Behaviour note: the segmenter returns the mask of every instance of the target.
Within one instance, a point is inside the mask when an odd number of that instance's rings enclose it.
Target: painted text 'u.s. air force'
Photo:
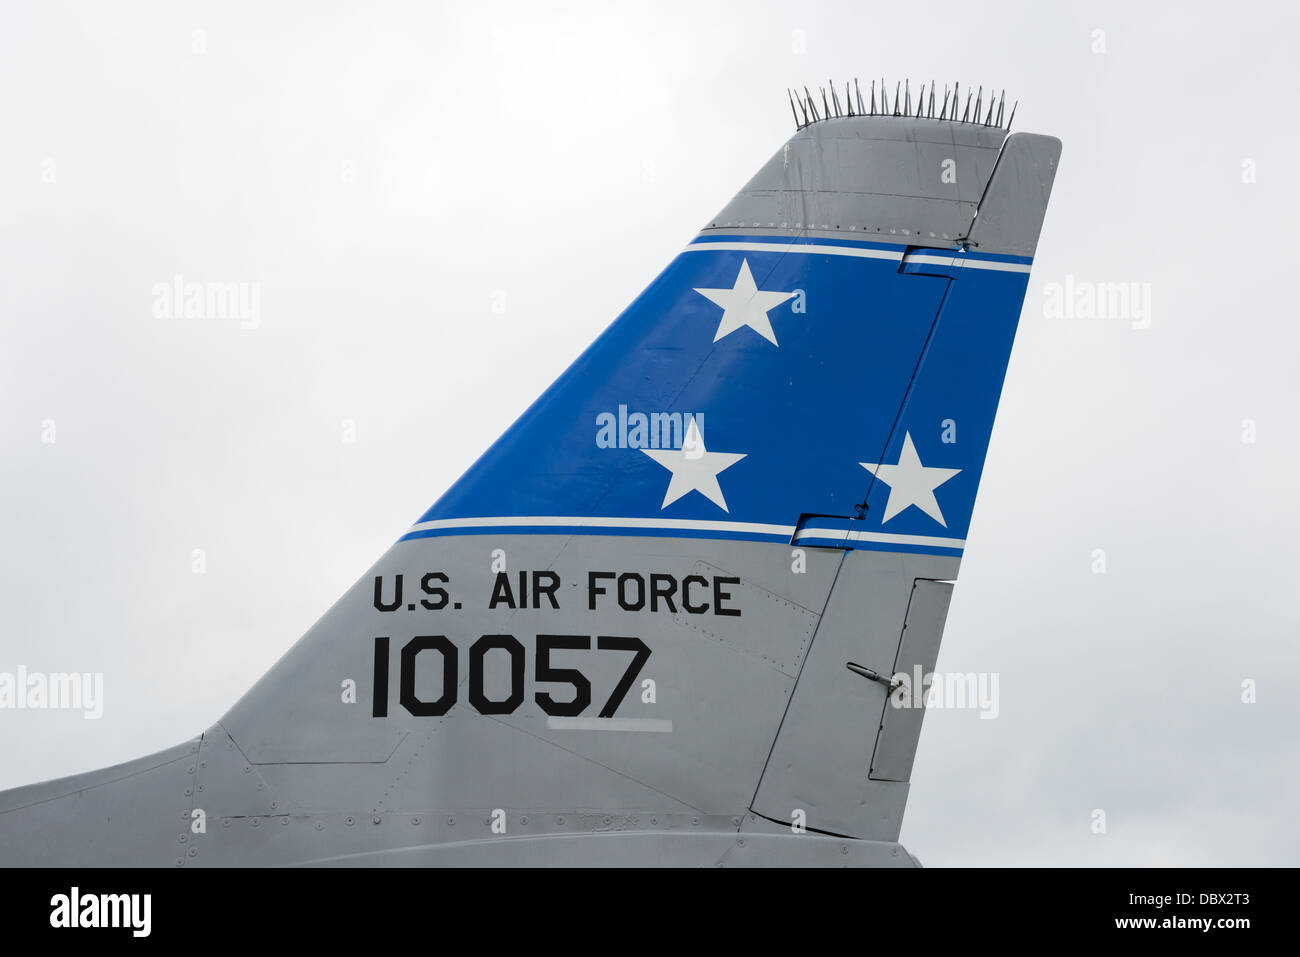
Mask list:
[[[738,577],[691,574],[681,577],[666,573],[588,571],[586,577],[584,594],[587,611],[620,609],[624,611],[699,615],[742,616],[731,589],[741,583]],[[379,612],[460,610],[463,603],[454,599],[449,575],[435,571],[420,575],[416,592],[404,574],[376,576],[374,586],[374,606]],[[487,601],[487,609],[560,608],[563,594],[561,575],[551,570],[496,573]]]

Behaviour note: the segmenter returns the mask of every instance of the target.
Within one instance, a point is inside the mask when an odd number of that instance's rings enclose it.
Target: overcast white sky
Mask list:
[[[1021,100],[1015,128],[1058,135],[1065,145],[938,667],[1000,673],[1001,715],[933,711],[925,723],[902,841],[927,864],[1300,864],[1298,651],[1300,358],[1289,249],[1300,206],[1295,174],[1296,7],[1286,4],[1033,3],[367,3],[5,3],[0,30],[0,669],[104,672],[105,716],[0,710],[0,788],[87,770],[170,746],[207,728],[267,669],[641,289],[794,131],[784,88],[859,75],[992,85]],[[152,288],[179,274],[190,280],[260,283],[260,321],[157,319]],[[1075,281],[1149,283],[1151,322],[1045,316],[1045,285]],[[1106,834],[1092,833],[1093,809],[1106,811]],[[207,574],[192,573],[193,550],[205,550]],[[1257,702],[1242,703],[1244,680],[1257,681]]]

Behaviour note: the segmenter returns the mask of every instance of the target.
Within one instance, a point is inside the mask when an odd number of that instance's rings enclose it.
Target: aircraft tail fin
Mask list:
[[[629,307],[198,744],[200,761],[170,763],[190,776],[182,814],[201,804],[210,826],[185,844],[194,863],[912,863],[897,842],[923,712],[892,706],[899,675],[932,672],[1061,144],[1053,138],[1007,131],[1000,102],[870,89],[790,99],[798,130]],[[170,814],[156,848],[169,861],[177,844]],[[79,791],[67,782],[84,810],[107,783]],[[116,796],[106,808],[152,807]]]
[[[397,648],[433,630],[468,648],[481,634],[510,633],[526,648],[519,709],[486,723],[498,734],[502,722],[619,772],[684,806],[786,822],[801,809],[809,829],[873,840],[896,840],[923,711],[889,707],[892,676],[932,672],[1060,148],[1058,140],[952,117],[905,115],[892,103],[885,115],[819,116],[800,128],[627,309],[410,530],[345,605],[358,610],[329,662],[358,655],[362,635],[391,635],[387,720],[355,720],[356,733],[382,737],[366,758],[377,760],[424,721],[397,701],[404,675]],[[573,718],[546,713],[546,671],[533,671],[546,632],[588,636],[587,668],[614,668],[598,660],[599,635],[633,637],[651,651],[618,705],[594,700]],[[235,710],[227,724],[235,738],[267,759],[307,760],[357,747],[335,733],[303,755],[301,723],[285,722],[281,692]],[[447,573],[464,612],[410,610],[410,588],[432,570]],[[505,577],[514,601],[489,608]],[[375,588],[398,610],[375,613]],[[407,597],[394,604],[397,575],[405,576]],[[648,676],[658,697],[636,697]],[[530,592],[555,580],[554,597]],[[462,693],[455,708],[475,714]]]

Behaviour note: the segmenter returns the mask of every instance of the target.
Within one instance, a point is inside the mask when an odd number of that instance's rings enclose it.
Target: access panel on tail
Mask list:
[[[1057,139],[1009,131],[934,103],[876,111],[874,97],[826,116],[801,100],[800,129],[592,345],[228,714],[198,739],[133,764],[0,794],[0,855],[6,864],[591,864],[913,864],[897,842],[922,715],[889,705],[891,675],[933,667],[1060,147]]]

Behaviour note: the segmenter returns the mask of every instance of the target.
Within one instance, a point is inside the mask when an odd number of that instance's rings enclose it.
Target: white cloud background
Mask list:
[[[1297,559],[1300,344],[1291,292],[1297,137],[1287,104],[1300,78],[1291,46],[1300,17],[1290,4],[1073,5],[873,3],[367,4],[279,3],[8,4],[0,18],[0,559],[0,669],[103,671],[107,702],[101,721],[61,712],[0,712],[0,788],[87,770],[172,745],[213,723],[593,338],[793,131],[784,88],[859,75],[986,84],[1021,99],[1015,128],[1060,136],[1064,150],[940,659],[940,670],[1001,672],[1001,717],[938,711],[927,717],[902,839],[926,863],[1236,864],[1300,862]],[[178,273],[194,280],[261,282],[261,325],[154,318],[151,288]],[[1152,284],[1152,324],[1045,318],[1043,286],[1065,278]],[[1239,702],[1244,678],[1258,680],[1258,704]],[[1092,809],[1107,811],[1108,834],[1090,833]],[[194,548],[207,551],[207,575],[190,573]],[[341,419],[356,420],[357,443],[340,442]],[[1095,548],[1106,549],[1108,574],[1091,573]],[[1242,160],[1256,161],[1259,182],[1242,184]],[[1242,443],[1242,420],[1257,421],[1258,442]],[[40,442],[43,420],[56,420],[57,443]],[[1092,53],[1094,29],[1105,30],[1107,53]]]

